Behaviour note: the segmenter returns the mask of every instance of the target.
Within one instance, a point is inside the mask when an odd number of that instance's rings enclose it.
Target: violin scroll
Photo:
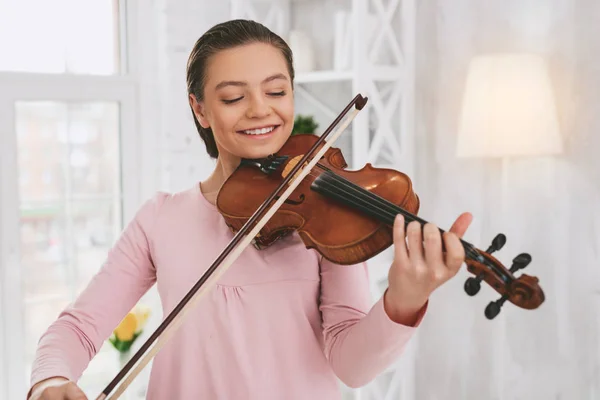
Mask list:
[[[488,285],[502,296],[497,300],[490,302],[484,312],[488,319],[494,319],[500,312],[502,307],[507,300],[519,307],[525,309],[534,309],[539,307],[545,300],[544,292],[539,285],[537,277],[522,274],[517,278],[514,274],[528,265],[532,259],[530,255],[526,253],[519,254],[512,261],[512,265],[509,270],[497,259],[490,254],[501,249],[507,240],[504,234],[498,234],[493,240],[491,245],[485,252],[477,251],[478,257],[466,257],[467,270],[476,277],[470,277],[465,281],[464,290],[468,295],[473,296],[479,292],[481,285],[481,281],[485,281]]]

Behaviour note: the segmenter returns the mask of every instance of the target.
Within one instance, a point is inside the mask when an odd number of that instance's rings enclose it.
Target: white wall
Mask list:
[[[508,238],[506,246],[496,256],[508,265],[519,252],[529,252],[534,258],[525,273],[538,276],[546,295],[546,303],[537,311],[526,311],[507,304],[497,320],[487,321],[483,315],[485,305],[499,295],[484,288],[474,299],[466,296],[462,288],[466,273],[447,285],[433,297],[430,312],[421,329],[418,356],[418,399],[580,399],[599,398],[598,298],[592,294],[600,285],[598,274],[599,225],[598,196],[600,163],[594,155],[600,144],[598,109],[600,81],[597,75],[599,61],[598,55],[597,17],[600,5],[592,0],[567,1],[563,0],[525,1],[432,0],[421,2],[418,53],[418,79],[420,143],[431,147],[423,147],[422,180],[416,183],[424,201],[422,216],[448,228],[460,211],[472,211],[476,219],[466,239],[484,250],[497,232],[504,232]],[[499,201],[500,189],[499,163],[492,160],[480,161],[456,160],[454,154],[460,102],[469,59],[479,52],[504,51],[535,51],[545,56],[550,65],[566,147],[564,156],[557,159],[514,160],[510,163],[507,214],[503,215]]]

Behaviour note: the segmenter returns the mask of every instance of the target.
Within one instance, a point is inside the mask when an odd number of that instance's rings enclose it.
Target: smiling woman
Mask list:
[[[190,104],[197,122],[197,127],[210,155],[236,163],[231,155],[237,154],[243,157],[255,158],[269,154],[279,149],[289,136],[293,125],[294,112],[292,57],[269,43],[274,39],[263,42],[240,37],[240,46],[224,49],[213,55],[198,42],[190,58],[188,80]],[[247,146],[245,134],[260,134],[271,140],[261,142],[260,146]],[[205,59],[210,56],[210,63]],[[239,63],[240,58],[246,61]],[[199,74],[201,79],[195,79]],[[241,81],[238,77],[246,78]]]
[[[287,44],[279,37],[260,24],[249,24],[244,21],[230,21],[215,26],[205,35],[210,41],[201,39],[196,42],[188,61],[188,84],[189,100],[198,132],[205,143],[208,154],[217,160],[217,167],[214,172],[201,186],[206,197],[213,203],[221,184],[239,163],[240,158],[260,158],[276,152],[290,136],[294,121],[294,108],[293,85],[294,74],[292,53]]]
[[[229,160],[233,163],[239,163],[238,157],[255,158],[263,157],[278,150],[290,135],[293,126],[294,106],[290,76],[286,71],[286,63],[280,51],[268,44],[260,43],[252,43],[233,49],[225,50],[214,56],[207,69],[207,74],[210,78],[206,81],[202,100],[198,101],[197,96],[190,94],[190,101],[196,117],[203,129],[211,129],[220,160]],[[238,65],[232,62],[240,56],[248,61],[248,65]],[[228,76],[243,76],[248,78],[243,81],[226,80]],[[255,144],[248,146],[247,140],[261,139],[260,145]],[[270,69],[275,72],[263,79],[265,72]],[[230,68],[215,68],[215,65],[226,65]]]
[[[446,261],[442,258],[440,233],[434,225],[427,225],[427,260],[423,254],[421,226],[415,222],[408,226],[411,252],[406,249],[403,220],[396,218],[394,237],[398,257],[390,267],[388,289],[373,306],[366,264],[336,265],[307,247],[297,234],[288,235],[267,248],[246,248],[208,296],[188,313],[181,327],[153,359],[148,399],[224,398],[229,399],[341,399],[339,379],[351,388],[366,385],[398,359],[424,315],[430,293],[456,273],[465,255],[458,239],[471,221],[463,216],[444,237],[447,253]],[[80,392],[75,383],[108,336],[151,285],[157,284],[165,316],[171,312],[234,236],[214,203],[219,190],[243,158],[261,158],[278,152],[290,137],[294,123],[293,61],[290,49],[281,38],[259,23],[236,19],[214,26],[197,41],[189,58],[187,75],[189,102],[197,129],[209,155],[218,161],[212,175],[187,190],[173,194],[159,193],[145,203],[118,239],[101,268],[75,302],[68,306],[41,337],[32,372],[33,399],[75,399]],[[108,396],[114,388],[109,382],[102,396]]]

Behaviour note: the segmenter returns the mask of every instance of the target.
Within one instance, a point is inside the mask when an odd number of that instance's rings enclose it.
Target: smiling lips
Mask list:
[[[267,134],[271,132],[279,126],[277,125],[273,125],[269,126],[260,128],[237,131],[248,135],[262,135]]]

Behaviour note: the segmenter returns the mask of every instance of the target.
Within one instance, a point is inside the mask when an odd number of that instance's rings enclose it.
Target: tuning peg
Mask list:
[[[496,251],[500,250],[504,245],[506,242],[506,237],[504,234],[500,233],[492,240],[492,244],[491,245],[486,251],[487,253],[491,254]]]
[[[489,303],[485,310],[485,315],[488,319],[492,320],[493,319],[500,313],[501,309],[501,308],[504,303],[508,298],[508,296],[507,295],[503,295],[499,300],[493,301]]]
[[[464,286],[464,290],[468,295],[473,296],[477,294],[480,290],[481,286],[481,282],[484,278],[484,274],[481,274],[476,277],[471,277],[466,280]],[[501,234],[496,235],[492,242],[491,246],[485,251],[490,254],[501,249],[506,242],[506,235],[499,233]]]
[[[513,259],[513,263],[509,271],[513,273],[519,270],[519,269],[523,269],[531,262],[532,258],[528,253],[521,253]]]
[[[481,287],[480,281],[481,282],[484,276],[484,274],[480,274],[479,276],[475,277],[470,277],[465,281],[464,288],[465,292],[470,296],[472,296],[476,295],[479,291]]]

